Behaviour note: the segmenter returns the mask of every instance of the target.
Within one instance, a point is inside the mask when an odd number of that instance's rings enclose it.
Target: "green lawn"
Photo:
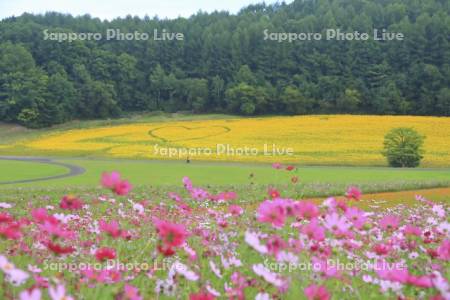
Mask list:
[[[64,174],[68,172],[64,167],[36,162],[9,161],[4,160],[0,160],[0,182],[16,181],[21,180],[35,179],[37,178],[55,176]]]
[[[139,187],[154,186],[181,186],[181,180],[183,176],[189,176],[198,186],[233,186],[233,188],[245,189],[251,186],[265,187],[269,184],[274,184],[287,189],[295,189],[303,195],[312,196],[321,196],[341,194],[348,185],[358,185],[366,192],[393,191],[435,187],[450,186],[450,169],[401,169],[366,167],[302,167],[295,171],[275,170],[270,165],[258,164],[196,162],[189,164],[184,162],[119,160],[95,159],[56,159],[55,161],[67,163],[80,166],[86,169],[86,173],[80,176],[30,183],[0,185],[0,189],[10,189],[14,188],[29,189],[58,189],[70,187],[77,188],[93,188],[97,187],[102,172],[117,170],[134,185]],[[68,172],[61,167],[27,162],[0,161],[0,181],[6,181],[44,177],[63,174]],[[293,185],[290,181],[291,176],[298,176],[300,184]]]

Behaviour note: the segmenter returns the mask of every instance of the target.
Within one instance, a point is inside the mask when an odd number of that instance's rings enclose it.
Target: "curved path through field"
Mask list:
[[[29,183],[34,182],[44,181],[64,178],[76,176],[83,174],[86,170],[82,167],[75,165],[53,161],[53,160],[49,158],[29,157],[2,156],[0,156],[0,160],[5,160],[26,162],[47,164],[59,166],[66,168],[69,172],[64,174],[52,176],[30,179],[19,180],[11,181],[0,181],[0,185],[11,184]]]

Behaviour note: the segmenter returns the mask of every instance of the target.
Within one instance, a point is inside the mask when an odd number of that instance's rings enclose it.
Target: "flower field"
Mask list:
[[[359,188],[350,186],[342,194],[343,198],[329,198],[322,202],[296,199],[287,191],[269,187],[264,196],[238,191],[199,187],[186,176],[180,182],[181,190],[168,192],[163,198],[156,197],[151,190],[137,193],[133,189],[133,184],[116,172],[103,173],[101,180],[102,192],[77,195],[63,195],[59,198],[44,196],[0,203],[0,299],[50,299],[54,300],[85,299],[192,299],[310,299],[450,299],[450,239],[449,206],[417,195],[412,206],[401,205],[381,210],[371,209],[367,204]],[[275,164],[272,172],[288,172],[296,167]]]
[[[351,116],[347,115],[323,116],[309,116],[204,120],[161,122],[137,123],[103,127],[49,131],[33,138],[16,141],[9,146],[2,145],[2,152],[12,149],[20,149],[23,153],[79,155],[88,155],[124,158],[179,159],[188,158],[202,160],[259,162],[269,162],[276,161],[323,165],[386,165],[385,159],[381,154],[384,135],[391,129],[397,127],[413,127],[421,134],[426,136],[425,145],[426,154],[422,165],[427,167],[450,166],[450,118],[399,116]]]

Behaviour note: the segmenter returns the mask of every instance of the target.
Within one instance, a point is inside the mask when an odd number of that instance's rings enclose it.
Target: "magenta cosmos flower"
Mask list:
[[[103,187],[110,189],[115,193],[120,196],[124,196],[128,194],[131,190],[132,189],[132,185],[126,180],[121,180],[121,176],[119,172],[113,171],[115,172],[107,173],[106,172],[102,174],[101,183]]]
[[[66,195],[68,196],[64,196],[60,203],[60,207],[61,209],[70,210],[80,210],[83,206],[84,205],[83,201],[72,195]]]
[[[185,226],[183,225],[171,223],[167,221],[161,220],[154,218],[153,222],[157,230],[158,234],[162,241],[165,246],[170,248],[182,246],[185,242],[188,235],[188,233]]]
[[[379,222],[379,226],[384,230],[394,230],[398,228],[400,223],[400,219],[398,216],[392,215],[385,215]]]
[[[306,296],[308,300],[326,300],[330,299],[330,295],[327,290],[324,286],[321,286],[315,285],[314,284],[309,286],[304,290],[305,296]]]
[[[358,201],[361,199],[362,193],[360,189],[354,186],[352,186],[348,188],[345,195],[346,198],[351,199]]]
[[[283,206],[279,203],[269,200],[265,200],[259,207],[257,211],[257,219],[259,222],[272,224],[272,226],[276,228],[280,228],[284,226],[285,220],[285,211]]]

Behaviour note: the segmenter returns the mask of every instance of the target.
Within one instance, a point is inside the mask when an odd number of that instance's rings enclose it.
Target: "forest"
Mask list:
[[[392,115],[427,115],[450,116],[450,2],[445,0],[297,0],[289,4],[283,3],[250,5],[233,14],[224,11],[208,13],[199,12],[189,18],[163,19],[151,16],[151,10],[145,18],[129,16],[112,20],[101,20],[89,15],[79,16],[50,12],[43,15],[24,14],[20,16],[6,18],[0,21],[0,121],[19,124],[33,128],[46,127],[76,119],[112,118],[136,112],[165,112],[222,113],[242,115],[363,114]],[[347,32],[372,32],[376,29],[402,33],[404,40],[361,40],[343,41],[317,40],[282,42],[264,38],[264,32],[281,33],[323,33],[329,28]],[[64,41],[44,40],[44,33],[105,33],[109,28],[126,33],[141,32],[145,33],[162,32],[183,34],[184,39],[164,40],[115,40],[99,39]]]

